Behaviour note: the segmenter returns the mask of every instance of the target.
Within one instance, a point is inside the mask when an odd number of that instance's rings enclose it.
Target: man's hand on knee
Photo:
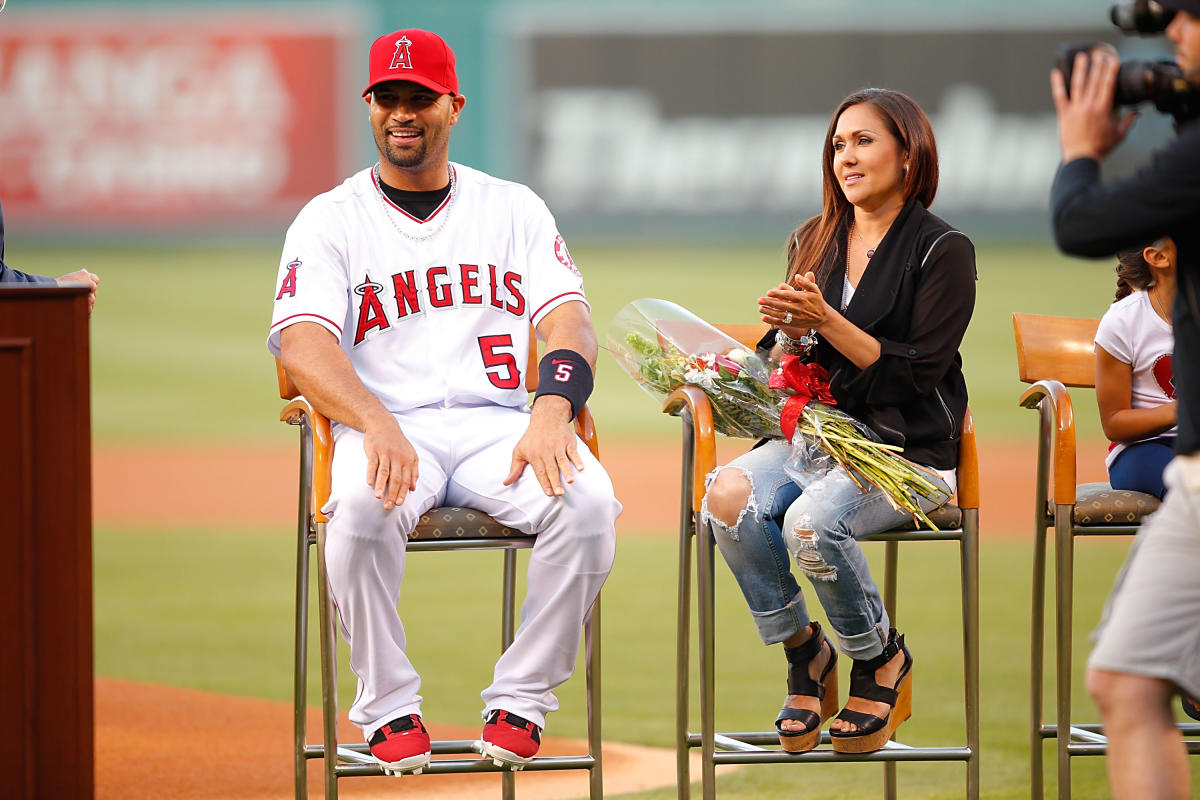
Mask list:
[[[364,431],[363,447],[367,457],[366,483],[374,488],[375,497],[383,501],[384,508],[389,510],[402,504],[408,492],[416,489],[418,477],[418,457],[416,451],[404,435],[398,423],[389,413],[371,421]]]
[[[510,471],[502,485],[509,486],[517,481],[527,465],[532,468],[546,496],[563,496],[565,491],[562,483],[573,484],[575,472],[584,470],[584,463],[578,452],[578,439],[570,420],[570,403],[563,398],[552,395],[537,398],[528,429],[514,448]]]

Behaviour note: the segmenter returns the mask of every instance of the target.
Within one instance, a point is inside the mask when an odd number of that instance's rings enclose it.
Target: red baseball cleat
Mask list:
[[[369,739],[370,751],[379,762],[385,773],[400,775],[407,773],[419,774],[429,762],[431,753],[430,737],[419,715],[413,714],[395,719],[379,728]]]
[[[484,756],[492,759],[496,766],[507,766],[514,770],[521,770],[537,752],[540,746],[540,728],[533,723],[519,716],[503,710],[494,710],[487,717],[480,741],[481,752]]]

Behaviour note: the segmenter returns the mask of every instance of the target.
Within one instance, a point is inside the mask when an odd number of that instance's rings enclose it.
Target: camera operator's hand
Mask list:
[[[1119,112],[1114,110],[1113,99],[1117,75],[1120,65],[1119,59],[1110,52],[1097,49],[1090,54],[1078,53],[1073,66],[1069,96],[1063,73],[1057,68],[1051,72],[1051,90],[1058,118],[1060,139],[1064,162],[1085,157],[1102,160],[1122,141],[1136,118],[1136,112]]]

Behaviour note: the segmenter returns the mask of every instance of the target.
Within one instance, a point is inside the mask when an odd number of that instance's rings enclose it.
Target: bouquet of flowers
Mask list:
[[[835,469],[843,469],[861,490],[873,485],[881,490],[894,507],[937,530],[920,506],[920,497],[940,505],[950,499],[928,470],[899,455],[901,448],[881,442],[867,426],[836,408],[825,369],[817,364],[805,364],[796,356],[784,356],[779,365],[767,363],[728,336],[676,304],[660,299],[639,299],[620,310],[608,332],[608,347],[620,365],[642,388],[661,403],[671,391],[687,383],[703,389],[712,407],[714,429],[726,435],[745,438],[785,437],[793,444],[793,454],[784,469],[804,489]]]

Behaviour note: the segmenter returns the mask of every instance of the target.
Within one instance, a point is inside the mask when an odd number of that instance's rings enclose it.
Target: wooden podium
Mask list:
[[[0,616],[8,629],[0,658],[0,784],[4,798],[92,798],[94,793],[94,736],[91,463],[89,337],[86,289],[0,284],[0,505],[4,520],[0,527]]]

